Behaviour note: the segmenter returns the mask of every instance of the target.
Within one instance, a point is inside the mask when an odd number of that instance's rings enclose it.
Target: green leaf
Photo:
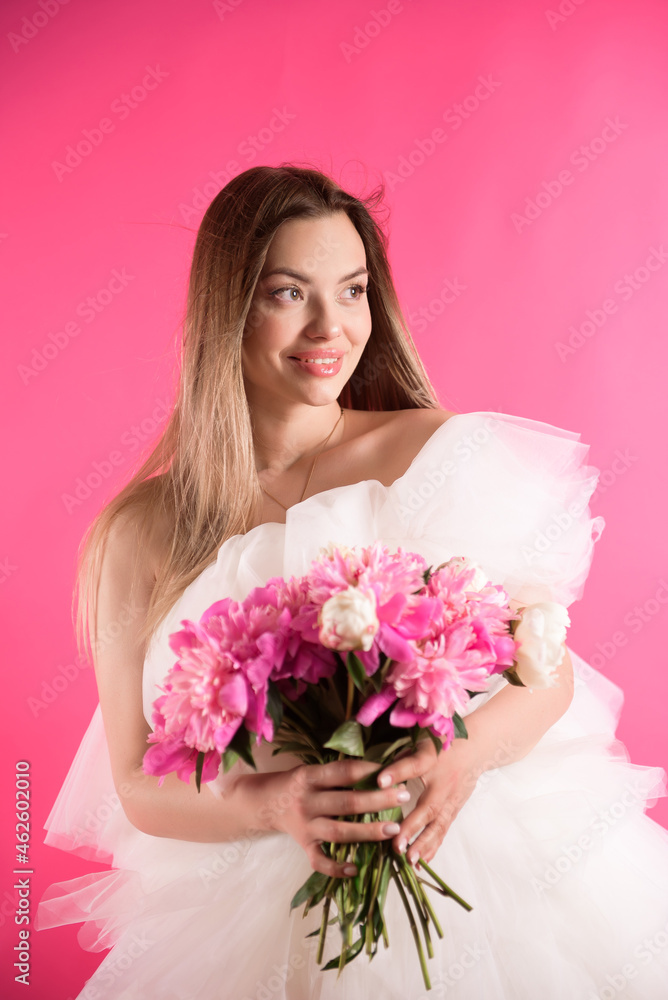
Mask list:
[[[201,782],[203,767],[205,756],[204,751],[199,751],[197,756],[195,773],[196,777],[196,785],[198,793],[201,791]]]
[[[227,748],[234,751],[250,766],[255,770],[257,770],[252,754],[250,744],[251,734],[244,726],[240,726],[236,731]]]
[[[427,731],[428,735],[431,739],[436,749],[438,755],[441,753],[443,745],[443,741],[432,732],[429,728]]]
[[[272,752],[272,757],[280,753],[306,753],[310,752],[311,748],[310,744],[305,741],[304,743],[296,742],[290,742],[282,743],[275,748]]]
[[[526,607],[521,607],[516,609],[515,610],[515,614],[520,616],[509,621],[508,625],[510,634],[514,636],[516,630],[520,623],[522,619],[522,614]]]
[[[290,904],[290,910],[294,909],[313,897],[319,891],[324,888],[329,880],[329,876],[315,870],[293,897]]]
[[[358,955],[362,948],[364,943],[363,938],[359,938],[347,951],[344,965],[349,963],[351,961]],[[333,969],[339,968],[340,962],[340,957],[330,960],[322,969],[323,971]]]
[[[365,752],[365,760],[381,763],[385,755],[385,752],[391,744],[384,742],[385,743],[380,743],[368,748]]]
[[[383,684],[383,679],[381,675],[381,670],[377,669],[368,679],[372,684],[376,693],[378,693],[381,691]]]
[[[349,786],[355,790],[377,790],[378,788],[377,779],[378,775],[382,769],[380,766],[378,769],[370,774]]]
[[[321,886],[319,886],[311,897],[307,901],[303,916],[305,916],[309,909],[314,907],[320,903],[325,895],[327,895],[327,890],[331,880],[330,878],[326,878]]]
[[[321,928],[319,927],[313,931],[306,935],[305,934],[305,938],[314,937],[318,937],[321,932]],[[338,917],[336,916],[331,919],[327,921],[327,926],[332,926],[338,922]]]
[[[386,859],[381,877],[380,886],[378,894],[378,908],[381,912],[383,910],[392,870],[392,861],[389,854]]]
[[[361,725],[354,720],[348,720],[338,727],[323,747],[343,752],[351,756],[360,757],[364,757],[364,745]]]
[[[353,651],[349,651],[347,656],[346,667],[350,676],[358,690],[363,692],[366,686],[368,679],[365,668],[362,662]]]
[[[283,718],[283,705],[276,683],[270,681],[268,686],[267,697],[267,710],[274,724],[274,733],[278,732]]]
[[[381,760],[385,760],[401,748],[411,742],[411,736],[406,736],[397,740],[388,746],[382,756]]]
[[[509,668],[503,672],[502,676],[506,678],[511,685],[515,686],[519,686],[526,687],[520,679],[516,672],[511,668]]]
[[[455,738],[461,738],[468,739],[468,733],[464,722],[458,713],[454,713],[453,718]]]
[[[235,751],[228,748],[223,754],[222,758],[224,771],[226,774],[236,762],[239,758],[239,756]]]
[[[399,822],[403,819],[403,815],[401,806],[395,806],[378,812],[377,814],[378,820],[386,822]]]
[[[381,909],[378,906],[374,908],[372,922],[374,937],[376,944],[380,937],[384,925],[384,921]],[[377,950],[377,943],[376,946],[372,953],[374,955]]]

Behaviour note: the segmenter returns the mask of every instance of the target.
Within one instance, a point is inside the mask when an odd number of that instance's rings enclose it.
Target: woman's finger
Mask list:
[[[434,765],[437,759],[437,751],[431,739],[423,739],[418,742],[416,749],[404,757],[398,758],[380,772],[377,779],[379,787],[383,788],[412,779],[420,777],[429,771]]]
[[[317,840],[332,843],[352,843],[366,841],[374,841],[389,840],[397,835],[401,829],[399,823],[390,821],[356,822],[334,819],[327,817],[320,817],[313,820],[309,827],[310,830]]]
[[[384,810],[395,808],[410,801],[410,793],[403,784],[386,789],[356,790],[347,788],[342,790],[322,790],[315,793],[309,802],[309,809],[312,816],[341,816],[380,812]]]
[[[320,765],[301,765],[295,769],[294,780],[312,790],[352,785],[374,773],[378,768],[378,763],[361,759],[347,759]]]
[[[456,810],[444,809],[424,829],[408,848],[406,855],[410,864],[414,866],[422,859],[429,864],[440,847],[447,833],[456,814]]]
[[[412,865],[422,856],[427,863],[441,844],[450,826],[458,811],[452,801],[444,798],[435,785],[423,792],[414,810],[401,822],[399,834],[394,838],[393,846],[400,854],[405,852],[408,859]]]
[[[351,877],[358,873],[358,869],[356,865],[348,861],[340,863],[333,858],[328,857],[322,850],[319,841],[315,841],[306,848],[306,853],[314,871],[317,871],[330,877],[341,878],[346,878]]]

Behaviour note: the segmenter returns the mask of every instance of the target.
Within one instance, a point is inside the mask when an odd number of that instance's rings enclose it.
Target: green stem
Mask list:
[[[316,961],[318,965],[322,962],[326,934],[327,928],[329,911],[331,902],[331,897],[327,896],[324,901],[323,911],[320,931],[318,943],[318,947]]]
[[[352,710],[352,705],[354,693],[354,687],[352,679],[348,673],[347,703],[346,708],[345,721],[349,721]],[[338,760],[343,760],[346,756],[345,751],[339,751]]]
[[[349,720],[352,713],[352,709],[354,694],[354,683],[349,673],[348,678],[347,699],[346,708],[345,721]]]
[[[404,890],[401,879],[393,864],[391,875],[396,884],[406,911],[414,938],[418,952],[420,964],[426,988],[431,990],[431,985],[421,942],[417,925]]]
[[[420,886],[422,893],[422,899],[430,918],[434,924],[437,933],[440,939],[444,937],[443,932],[432,906],[427,893],[422,888],[423,884],[432,888],[431,884],[420,878],[415,876],[417,882]]]
[[[338,688],[331,677],[325,679],[320,683],[324,683],[327,687],[332,697],[336,702],[339,710],[341,711],[336,713],[337,718],[344,713],[344,708]],[[345,671],[345,668],[339,655],[339,662]]]
[[[415,906],[425,939],[429,958],[434,958],[433,948],[429,931],[428,918],[426,911],[423,905],[423,899],[424,895],[421,891],[419,885],[414,879],[414,874],[410,866],[403,855],[399,855],[399,862],[401,873],[406,885],[406,887],[413,897]]]
[[[349,917],[346,917],[346,920],[342,927],[343,945],[339,959],[339,963],[337,979],[345,966],[348,953],[349,950],[352,945],[352,923]]]
[[[288,707],[296,713],[307,725],[309,731],[311,731],[313,727],[313,721],[299,708],[297,703],[291,700],[283,693],[281,693],[280,697],[286,707]]]
[[[468,911],[472,911],[472,906],[465,901],[450,888],[420,857],[419,862],[420,866],[428,873],[441,888],[444,893],[452,898]]]
[[[373,942],[373,924],[372,919],[379,889],[384,865],[384,857],[381,852],[377,852],[378,860],[374,879],[372,889],[368,912],[366,918],[366,948],[367,954],[371,955]]]
[[[383,915],[382,928],[382,932],[383,940],[385,948],[389,948],[389,939],[386,927],[384,916]]]

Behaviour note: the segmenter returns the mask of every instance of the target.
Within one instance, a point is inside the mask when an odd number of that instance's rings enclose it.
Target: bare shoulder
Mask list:
[[[372,414],[373,423],[372,431],[374,456],[373,463],[376,473],[375,477],[385,485],[390,485],[405,473],[412,462],[429,439],[439,427],[456,414],[450,411],[439,408],[413,408],[404,410],[386,411]]]
[[[155,580],[154,557],[150,546],[146,542],[146,533],[137,514],[129,510],[124,510],[115,517],[109,528],[103,543],[98,594],[100,615],[103,619],[108,615],[115,617],[122,602],[122,595],[139,595],[148,602]]]
[[[413,408],[404,410],[388,411],[386,415],[388,419],[386,424],[388,428],[392,427],[395,431],[400,427],[402,434],[414,434],[417,441],[422,435],[425,439],[420,443],[424,444],[430,435],[440,426],[456,414],[452,411],[439,408]]]
[[[445,423],[453,416],[453,412],[437,408],[396,411],[396,415],[390,418],[386,427],[386,451],[388,467],[393,469],[395,479],[404,474],[412,462],[437,429]]]
[[[105,543],[104,559],[108,570],[115,576],[120,574],[126,582],[131,578],[146,592],[151,590],[155,582],[159,565],[165,554],[171,528],[168,516],[157,508],[149,513],[127,508],[119,513],[114,519],[109,529]]]

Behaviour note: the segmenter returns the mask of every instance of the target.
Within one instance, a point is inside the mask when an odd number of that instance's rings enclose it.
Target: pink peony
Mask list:
[[[154,710],[153,716],[154,732],[149,735],[148,742],[152,744],[144,754],[143,769],[146,774],[160,776],[159,785],[164,781],[164,777],[174,770],[182,781],[188,782],[196,767],[197,758],[199,751],[185,744],[182,735],[176,734],[167,737],[164,732],[164,719],[160,712]],[[205,753],[201,780],[211,781],[218,775],[220,761],[220,753],[214,749]],[[162,700],[158,698],[155,705]]]
[[[144,771],[163,774],[174,769],[186,781],[194,768],[198,751],[206,752],[207,774],[212,768],[214,758],[219,764],[221,756],[246,716],[252,691],[248,679],[237,663],[224,652],[215,628],[215,617],[202,624],[183,620],[181,630],[169,636],[169,645],[178,655],[178,660],[169,672],[163,686],[164,693],[154,703],[153,718],[154,732],[148,737],[152,745],[144,756]]]
[[[392,554],[380,540],[369,546],[354,550],[343,548],[323,549],[320,558],[312,562],[308,577],[316,622],[319,610],[333,596],[355,587],[366,593],[374,592],[376,601],[376,613],[379,624],[370,649],[358,648],[356,652],[370,677],[379,667],[381,652],[393,659],[404,659],[412,655],[409,640],[423,636],[431,618],[438,609],[438,602],[415,593],[424,588],[424,573],[428,567],[422,556],[399,548]]]
[[[242,604],[229,598],[210,605],[197,622],[182,619],[180,631],[169,634],[169,645],[178,657],[163,685],[164,694],[155,700],[153,716],[154,731],[149,737],[150,747],[144,758],[145,773],[162,774],[174,770],[187,781],[195,767],[198,752],[205,752],[203,780],[211,780],[217,772],[220,758],[242,724],[260,740],[273,738],[273,723],[267,711],[268,682],[272,672],[280,671],[289,642],[291,613],[276,585],[253,589]]]
[[[512,664],[516,646],[506,624],[514,615],[507,605],[507,596],[502,588],[489,584],[477,589],[472,583],[484,584],[476,567],[458,560],[451,562],[433,573],[425,589],[437,605],[421,635],[409,641],[410,655],[394,659],[381,690],[367,698],[356,717],[361,724],[367,726],[394,705],[388,719],[393,726],[408,727],[418,724],[444,739],[452,739],[452,716],[463,711],[470,699],[468,692],[486,691],[490,674],[502,671]]]
[[[317,684],[321,678],[332,676],[336,669],[337,662],[332,651],[323,647],[319,640],[317,621],[318,609],[310,599],[308,577],[292,577],[288,579],[272,578],[267,585],[275,586],[276,598],[281,606],[289,609],[291,620],[282,663],[274,667],[271,677],[287,695],[293,699],[304,690],[306,683]]]

